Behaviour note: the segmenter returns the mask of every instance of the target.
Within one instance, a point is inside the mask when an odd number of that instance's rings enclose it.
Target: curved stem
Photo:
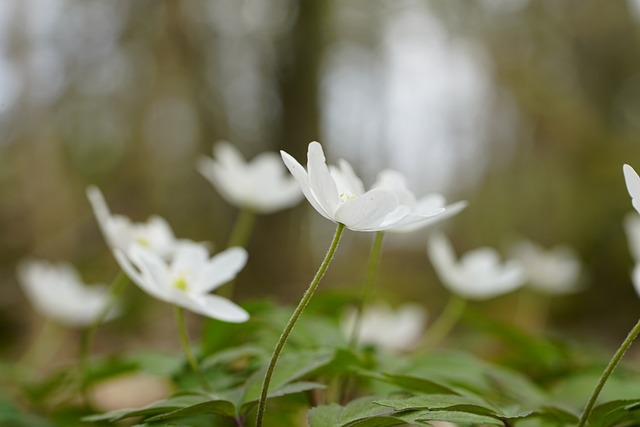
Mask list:
[[[355,348],[357,345],[360,333],[362,320],[362,316],[364,308],[371,297],[378,268],[380,262],[382,245],[384,235],[384,231],[378,231],[375,236],[375,239],[370,254],[366,278],[362,289],[362,293],[357,305],[355,319],[349,343],[351,348]]]
[[[578,427],[584,427],[587,423],[589,417],[592,411],[598,397],[607,380],[627,350],[640,332],[640,319],[629,333],[610,361],[599,379],[597,384],[590,397],[580,418]]]
[[[128,284],[129,283],[129,279],[123,271],[120,271],[110,286],[110,297],[108,301],[83,335],[82,338],[79,357],[80,365],[84,368],[90,355],[97,330],[114,307],[119,297]]]
[[[423,346],[427,348],[433,348],[443,340],[449,333],[460,319],[466,307],[467,301],[457,296],[452,294],[442,312],[438,318],[428,330],[423,342]]]
[[[345,227],[343,224],[338,224],[334,237],[324,259],[309,286],[285,327],[276,345],[267,368],[263,382],[258,408],[256,426],[261,427],[263,420],[268,392],[269,387],[276,363],[283,348],[298,319],[309,302],[326,271],[333,257]]]
[[[193,352],[192,351],[188,332],[185,321],[184,310],[180,307],[174,305],[177,326],[180,342],[186,358],[192,370],[196,375],[204,388],[208,390],[209,389],[209,385],[203,375],[198,362]]]

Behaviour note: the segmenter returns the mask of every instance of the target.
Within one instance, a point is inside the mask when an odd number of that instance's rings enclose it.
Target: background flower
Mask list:
[[[215,145],[213,149],[214,158],[203,156],[197,161],[197,169],[217,190],[227,202],[237,207],[249,209],[259,213],[270,213],[294,206],[302,199],[302,194],[294,179],[287,175],[280,159],[276,153],[266,152],[260,154],[248,163],[234,145],[227,142],[220,142]]]
[[[112,215],[101,191],[97,187],[91,186],[87,188],[87,195],[101,230],[108,245],[113,250],[117,249],[125,252],[129,251],[134,243],[144,246],[163,257],[170,257],[182,240],[177,240],[169,224],[162,218],[158,216],[151,216],[146,223],[134,223],[128,217],[121,215]]]
[[[238,247],[228,249],[210,258],[207,250],[202,244],[185,242],[178,247],[172,261],[168,262],[152,251],[139,245],[133,245],[127,254],[118,250],[115,251],[116,258],[124,271],[138,286],[150,295],[164,301],[187,309],[204,316],[230,322],[244,322],[249,317],[245,310],[225,298],[209,293],[235,277],[247,262],[247,251]]]
[[[364,308],[362,315],[358,339],[358,343],[378,346],[391,351],[407,351],[416,347],[424,330],[427,319],[427,312],[421,305],[409,303],[393,309],[388,303],[378,302]],[[356,309],[346,312],[342,322],[343,329],[347,337],[352,336],[356,320]]]
[[[42,315],[68,326],[81,327],[91,324],[104,309],[109,302],[110,297],[108,287],[104,285],[85,285],[76,270],[69,263],[52,263],[44,261],[30,259],[21,262],[18,266],[18,277],[23,290],[34,308]],[[116,316],[119,308],[115,307],[105,318],[110,319]]]
[[[578,280],[581,272],[581,263],[574,251],[567,247],[560,246],[547,250],[535,243],[527,240],[522,240],[512,247],[513,257],[519,261],[525,270],[529,285],[540,291],[552,294],[564,294],[579,291],[581,287]]]
[[[513,291],[524,284],[526,280],[526,275],[520,263],[514,260],[508,260],[501,264],[499,254],[493,248],[483,247],[468,252],[457,260],[450,242],[442,233],[435,233],[429,237],[427,247],[429,256],[439,278],[448,289],[463,298],[474,299],[487,299]]]
[[[633,168],[625,163],[623,166],[623,172],[627,189],[630,196],[632,200],[632,204],[638,213],[640,213],[640,178]]]

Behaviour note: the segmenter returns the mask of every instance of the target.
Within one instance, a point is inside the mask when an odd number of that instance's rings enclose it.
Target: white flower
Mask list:
[[[443,235],[438,233],[429,237],[427,247],[429,256],[440,279],[451,291],[462,297],[470,299],[487,299],[513,291],[524,284],[526,279],[522,266],[516,260],[508,260],[502,265],[498,254],[494,249],[487,247],[479,248],[468,252],[458,260],[448,239]]]
[[[338,167],[327,167],[325,158],[321,145],[317,142],[311,142],[308,147],[308,156],[307,171],[288,153],[281,151],[283,161],[299,184],[306,198],[321,215],[334,222],[343,224],[348,228],[355,231],[380,231],[414,224],[443,213],[445,209],[439,208],[423,213],[414,213],[409,206],[402,204],[396,192],[377,188],[365,192],[362,182],[355,174],[349,163],[343,160],[338,161]]]
[[[183,241],[176,239],[168,223],[162,218],[158,216],[151,216],[146,223],[133,223],[128,217],[121,215],[112,215],[101,191],[97,187],[89,186],[86,191],[101,230],[108,245],[113,250],[117,249],[127,253],[134,243],[148,248],[163,257],[169,257]]]
[[[520,261],[527,275],[529,284],[536,289],[540,291],[552,294],[562,294],[571,293],[581,290],[578,281],[581,269],[581,264],[574,251],[566,247],[557,247],[547,250],[536,244],[526,240],[524,240],[515,244],[512,250],[514,258]]]
[[[640,263],[640,216],[634,212],[630,212],[625,218],[624,222],[624,226],[627,237],[629,248],[632,255],[636,263]]]
[[[210,181],[227,202],[237,207],[250,209],[259,213],[270,213],[294,206],[303,198],[297,183],[287,175],[277,154],[269,152],[261,153],[250,162],[245,161],[238,149],[225,141],[214,145],[214,159],[204,156],[198,160],[197,169],[204,177]]]
[[[632,272],[632,281],[636,292],[640,297],[640,263],[639,263],[637,264],[636,264]]]
[[[116,249],[115,255],[121,267],[134,282],[149,295],[164,301],[184,308],[204,316],[230,322],[242,322],[247,320],[249,316],[245,310],[225,298],[208,293],[233,279],[247,262],[247,251],[238,247],[228,249],[210,258],[207,250],[203,245],[192,242],[186,242],[178,246],[171,262],[166,261],[156,253],[138,245],[133,245],[128,254]]]
[[[376,303],[366,307],[362,314],[360,329],[358,334],[359,342],[363,344],[373,345],[390,350],[407,351],[416,347],[423,332],[427,318],[427,314],[423,307],[417,304],[405,304],[394,310],[387,303]],[[345,333],[348,337],[353,335],[356,319],[356,310],[348,310],[342,322]]]
[[[623,166],[623,172],[628,192],[632,199],[632,204],[635,209],[640,213],[640,178],[633,168],[625,163]]]
[[[77,272],[69,263],[51,263],[46,261],[30,260],[24,260],[18,266],[18,274],[23,290],[33,306],[40,314],[68,326],[79,327],[90,325],[106,307],[110,299],[108,287],[104,285],[85,285]],[[107,319],[114,318],[118,311],[117,307],[108,314]]]
[[[390,232],[402,233],[412,232],[448,218],[458,213],[467,206],[467,201],[460,201],[446,206],[446,200],[444,196],[438,193],[427,194],[419,199],[409,190],[406,183],[406,179],[401,173],[394,170],[387,169],[380,172],[372,188],[378,188],[394,192],[398,197],[401,203],[410,207],[413,214],[418,215],[427,215],[427,218],[419,222],[401,227],[396,227],[389,230]],[[429,216],[430,213],[444,208],[443,212],[435,216]]]

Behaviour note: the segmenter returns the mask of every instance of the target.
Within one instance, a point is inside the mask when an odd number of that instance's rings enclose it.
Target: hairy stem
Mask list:
[[[608,379],[627,350],[640,332],[640,319],[629,333],[621,345],[615,353],[599,379],[587,403],[579,421],[578,427],[582,427],[586,426],[589,417],[601,391]]]
[[[276,345],[267,368],[263,382],[258,408],[256,426],[261,427],[263,422],[269,386],[279,356],[285,344],[297,321],[308,304],[326,271],[338,246],[340,239],[345,227],[343,224],[338,224],[334,237],[324,259],[309,286],[285,327]]]

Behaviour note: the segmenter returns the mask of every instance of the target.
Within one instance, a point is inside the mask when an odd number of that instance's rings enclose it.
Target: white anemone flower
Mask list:
[[[266,214],[292,207],[300,202],[302,194],[294,179],[287,175],[280,159],[276,153],[268,152],[261,153],[248,163],[237,148],[227,142],[220,142],[213,147],[214,158],[203,156],[198,160],[197,169],[217,190],[228,203],[240,208],[245,208],[260,213]]]
[[[514,245],[512,252],[515,259],[519,260],[527,275],[529,285],[539,291],[550,294],[567,294],[576,292],[581,290],[579,279],[581,268],[581,264],[575,252],[567,247],[559,246],[547,250],[535,243],[527,240],[523,240]]]
[[[636,212],[631,212],[624,218],[624,227],[627,237],[629,248],[633,258],[636,263],[640,263],[640,217]]]
[[[639,263],[637,264],[636,264],[632,272],[632,281],[636,292],[640,297],[640,263]]]
[[[158,216],[151,216],[146,223],[134,223],[124,215],[112,215],[101,191],[96,186],[89,186],[86,191],[88,197],[101,230],[108,245],[113,250],[128,252],[134,244],[146,247],[165,258],[171,256],[178,245],[185,241],[177,240],[167,221]]]
[[[625,163],[623,166],[623,172],[628,192],[631,197],[633,206],[638,213],[640,213],[640,178],[633,168]]]
[[[321,215],[335,223],[339,223],[354,231],[382,231],[414,224],[436,216],[444,212],[445,208],[437,208],[430,211],[419,213],[413,212],[411,207],[402,203],[396,192],[375,188],[365,192],[362,182],[355,174],[349,163],[340,159],[337,167],[327,166],[322,147],[318,142],[311,142],[308,147],[307,160],[307,170],[290,155],[282,150],[281,153],[284,163],[298,182],[305,196],[310,203]]]
[[[377,302],[363,309],[358,340],[362,344],[377,346],[392,351],[409,351],[416,347],[424,330],[427,319],[427,311],[419,304],[408,303],[393,309],[387,303]],[[345,313],[342,323],[343,329],[347,337],[352,336],[356,321],[356,310],[350,310]]]
[[[54,263],[30,259],[21,262],[18,266],[18,277],[23,290],[34,308],[43,316],[54,320],[62,324],[73,327],[82,327],[90,325],[108,305],[110,297],[108,287],[104,285],[85,285],[74,267],[67,263]],[[105,318],[110,319],[116,316],[119,310],[116,306]]]
[[[427,247],[430,259],[441,281],[454,293],[464,298],[480,300],[492,298],[512,291],[522,286],[526,280],[524,269],[518,261],[510,260],[501,263],[499,255],[493,248],[483,247],[468,252],[457,260],[450,242],[443,234],[437,233],[429,237]]]
[[[398,196],[400,203],[409,206],[413,214],[427,216],[424,220],[408,225],[399,227],[395,227],[389,230],[390,232],[401,233],[406,233],[418,230],[448,218],[458,213],[467,206],[467,201],[461,201],[448,205],[444,196],[439,193],[430,193],[418,199],[415,196],[408,188],[405,176],[399,172],[391,169],[386,169],[379,173],[376,181],[372,187],[386,190],[394,192]],[[435,216],[430,216],[430,213],[444,208],[443,212]]]
[[[246,311],[228,299],[208,293],[234,278],[247,262],[247,252],[239,247],[230,248],[210,258],[206,246],[193,242],[186,242],[178,246],[172,260],[168,262],[154,252],[142,246],[134,245],[128,253],[116,250],[115,255],[118,262],[127,275],[144,291],[150,295],[161,300],[181,307],[204,316],[228,322],[245,322],[249,317]]]

